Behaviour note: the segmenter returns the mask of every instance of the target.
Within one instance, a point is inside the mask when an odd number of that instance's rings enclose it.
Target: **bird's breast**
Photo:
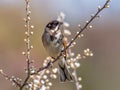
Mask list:
[[[58,55],[61,51],[63,47],[61,36],[61,34],[60,33],[56,34],[53,36],[47,33],[44,33],[44,35],[42,37],[43,44],[46,50],[51,57],[55,57],[58,56]],[[45,36],[45,34],[46,34],[46,35]]]

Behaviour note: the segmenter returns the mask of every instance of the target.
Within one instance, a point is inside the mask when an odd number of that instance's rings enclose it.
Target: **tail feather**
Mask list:
[[[60,80],[61,82],[65,82],[66,80],[71,81],[73,80],[72,75],[71,75],[69,70],[66,65],[66,64],[63,65],[59,64],[60,76]]]
[[[58,63],[59,67],[60,75],[60,80],[61,82],[65,82],[66,80],[66,76],[64,70],[64,68],[59,64]]]

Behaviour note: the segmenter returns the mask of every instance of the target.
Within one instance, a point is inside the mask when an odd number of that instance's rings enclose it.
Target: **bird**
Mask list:
[[[60,54],[62,50],[66,48],[67,45],[65,39],[64,34],[62,32],[61,28],[63,24],[64,23],[57,20],[53,20],[49,22],[45,27],[44,31],[42,35],[42,42],[44,47],[46,51],[49,55],[51,57],[54,59]],[[73,80],[72,76],[69,69],[68,68],[67,62],[66,61],[66,57],[64,56],[61,58],[59,59],[61,59],[60,62],[58,62],[60,76],[60,80],[61,82],[65,82],[66,80],[71,81]],[[65,55],[67,52],[67,50],[65,50]]]

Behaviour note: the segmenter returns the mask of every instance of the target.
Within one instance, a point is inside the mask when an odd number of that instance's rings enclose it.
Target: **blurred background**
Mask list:
[[[81,66],[78,70],[78,75],[82,77],[83,79],[81,83],[83,87],[82,90],[120,90],[120,0],[113,0],[110,4],[110,8],[106,9],[99,15],[103,16],[99,19],[95,19],[92,23],[93,27],[91,30],[87,30],[82,33],[84,33],[84,37],[76,41],[77,43],[76,48],[75,46],[74,51],[75,53],[79,53],[83,52],[84,49],[89,48],[93,51],[94,55],[93,57],[88,57],[88,58],[84,60],[80,60]],[[31,23],[35,26],[34,30],[33,28],[34,34],[31,38],[31,43],[34,47],[32,50],[31,55],[31,59],[32,59],[36,60],[34,64],[37,68],[41,66],[44,59],[48,56],[43,47],[41,40],[41,36],[44,30],[45,25],[50,21],[57,18],[57,14],[61,11],[65,13],[66,15],[65,21],[69,22],[72,35],[74,35],[78,29],[77,25],[80,23],[83,26],[85,23],[85,21],[90,19],[90,15],[95,13],[98,5],[103,5],[105,1],[106,0],[31,0]],[[24,69],[26,65],[25,58],[21,53],[26,50],[25,49],[25,44],[23,40],[25,37],[24,31],[25,31],[23,18],[25,17],[25,4],[24,0],[0,0],[0,68],[4,70],[9,76],[13,75],[21,78],[24,79],[25,75]],[[58,80],[54,81],[54,83],[51,90],[75,90],[75,88],[74,84],[70,83],[59,84]],[[10,82],[6,80],[0,75],[0,90],[15,90],[15,88],[11,86]]]

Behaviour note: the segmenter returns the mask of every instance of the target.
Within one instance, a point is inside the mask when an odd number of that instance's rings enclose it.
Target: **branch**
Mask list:
[[[79,84],[77,74],[76,69],[74,69],[73,73],[75,74],[73,75],[75,80],[76,90],[80,90],[82,87],[83,86]]]
[[[26,55],[27,69],[26,68],[27,72],[26,70],[27,74],[27,75],[23,83],[20,88],[20,90],[22,90],[25,85],[27,85],[27,83],[29,79],[31,74],[29,73],[31,73],[30,66],[30,62],[31,64],[30,59],[30,51],[32,47],[31,45],[30,47],[30,35],[34,33],[32,32],[30,32],[30,28],[34,27],[32,26],[30,26],[30,13],[31,13],[29,9],[30,5],[30,0],[25,0],[26,6],[26,16],[25,20],[26,24],[25,23],[26,30],[25,35],[26,33],[26,39],[23,40],[26,42],[26,46],[27,50],[26,48],[26,54],[24,51],[22,54]]]
[[[50,67],[51,65],[51,63],[55,63],[63,54],[62,53],[66,51],[73,43],[78,37],[79,39],[80,34],[85,30],[86,30],[90,23],[97,17],[98,17],[98,14],[106,8],[108,8],[109,7],[108,2],[109,4],[110,0],[107,0],[103,6],[101,7],[103,8],[98,7],[98,11],[93,15],[89,21],[87,21],[83,28],[80,28],[80,30],[74,37],[70,42],[65,49],[61,51],[61,52],[53,61],[49,62],[46,66],[40,68],[35,72],[30,74],[32,75],[37,74],[41,71]]]
[[[14,83],[12,84],[14,84],[20,88],[21,86],[21,85],[18,81],[18,79],[14,77],[15,76],[10,77],[6,74],[2,71],[4,70],[0,70],[0,74],[4,77],[5,77],[5,79],[10,81]],[[20,78],[19,81],[21,81]]]
[[[45,70],[50,67],[52,63],[54,63],[62,56],[63,56],[65,51],[70,48],[70,46],[74,43],[76,39],[80,37],[82,32],[87,29],[88,25],[90,29],[93,26],[89,26],[90,23],[97,17],[98,17],[98,14],[104,9],[109,7],[108,2],[109,4],[110,0],[107,0],[103,6],[101,7],[103,8],[98,7],[98,11],[93,15],[89,21],[87,21],[83,28],[79,27],[80,30],[77,33],[73,38],[74,39],[71,39],[70,43],[68,43],[67,47],[66,47],[62,50],[61,51],[59,55],[54,59],[53,60],[49,60],[49,61],[46,66],[44,66],[40,68],[36,71],[32,72],[30,71],[32,71],[31,68],[30,52],[33,47],[33,46],[30,45],[30,35],[31,35],[34,33],[29,30],[32,28],[34,28],[34,26],[30,26],[30,13],[31,13],[29,9],[30,5],[29,7],[30,3],[30,0],[25,0],[26,10],[26,18],[24,19],[26,24],[25,25],[26,29],[25,33],[26,35],[26,39],[23,40],[26,42],[26,52],[22,52],[23,55],[26,55],[26,61],[27,69],[26,67],[27,74],[25,80],[24,78],[22,85],[21,83],[21,79],[14,77],[15,76],[10,77],[6,74],[2,71],[4,70],[0,70],[0,75],[1,75],[7,79],[8,80],[12,82],[14,82],[12,83],[19,87],[19,90],[23,90],[24,87],[29,84],[28,81],[29,80],[31,75],[39,74],[39,71],[41,74],[41,71],[44,71],[41,75],[42,75],[46,72],[44,70]],[[83,86],[78,86],[81,84],[79,84],[76,72],[76,69],[74,69],[75,77],[74,75],[77,90],[78,90]],[[88,55],[87,53],[86,55]],[[85,52],[86,54],[86,51]]]

